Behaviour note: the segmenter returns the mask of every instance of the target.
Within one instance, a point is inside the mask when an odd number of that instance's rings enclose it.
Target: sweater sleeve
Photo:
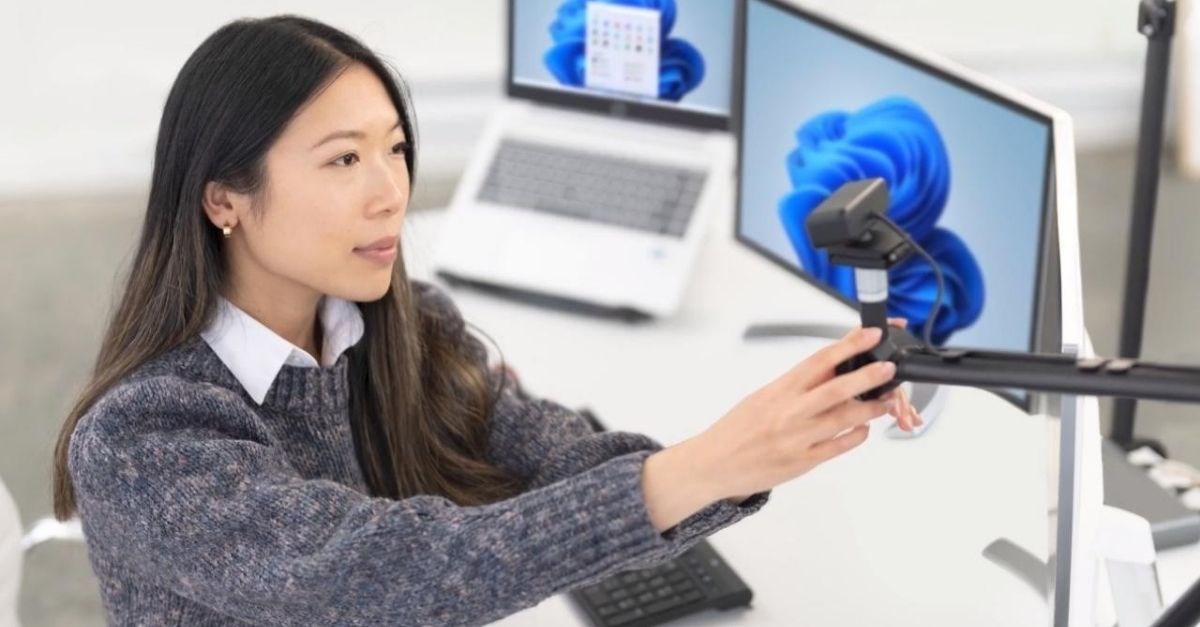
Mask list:
[[[661,444],[644,435],[622,432],[595,433],[586,419],[579,414],[551,400],[535,397],[519,387],[513,379],[499,372],[491,372],[492,384],[501,391],[491,416],[489,455],[497,463],[512,471],[532,488],[540,488],[577,475],[630,450],[644,451],[648,454],[661,449]],[[684,550],[703,537],[711,534],[762,508],[769,498],[769,491],[752,496],[736,506],[724,499],[708,506],[666,532],[663,536],[677,543],[676,552]],[[417,282],[415,286],[425,305],[437,311],[449,331],[459,335],[467,351],[486,368],[488,350],[468,330],[457,307],[450,298],[435,286]]]
[[[107,394],[80,422],[70,443],[69,466],[87,539],[140,578],[232,617],[256,624],[292,625],[331,621],[358,624],[471,624],[492,621],[632,564],[673,553],[681,541],[658,534],[649,521],[640,486],[641,466],[648,452],[637,438],[603,438],[591,447],[605,454],[586,470],[491,505],[466,508],[432,495],[395,500],[371,497],[334,482],[301,478],[280,450],[267,444],[251,410],[227,390],[164,376],[129,383]]]

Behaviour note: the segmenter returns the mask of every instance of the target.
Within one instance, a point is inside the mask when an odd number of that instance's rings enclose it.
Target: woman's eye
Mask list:
[[[358,159],[357,155],[353,153],[348,153],[340,157],[335,160],[334,163],[341,166],[349,166],[354,164]]]
[[[402,154],[407,155],[409,146],[407,142],[401,142],[393,145],[393,154]]]

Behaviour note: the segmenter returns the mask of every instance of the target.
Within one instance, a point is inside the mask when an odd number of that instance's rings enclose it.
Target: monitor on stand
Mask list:
[[[830,264],[809,242],[803,228],[805,216],[842,184],[850,180],[880,176],[887,180],[892,197],[891,217],[934,255],[947,278],[945,297],[931,334],[934,342],[1004,350],[1036,350],[1042,238],[1051,209],[1047,196],[1053,172],[1051,156],[1054,109],[954,64],[862,32],[785,3],[757,0],[749,2],[740,49],[742,70],[734,119],[739,141],[739,170],[735,232],[737,241],[853,308],[855,290],[852,270]],[[936,292],[933,274],[924,260],[916,258],[890,271],[889,315],[906,318],[917,333],[925,326]],[[806,319],[799,310],[792,320],[749,327],[747,336],[800,335],[840,335],[844,330]],[[1003,391],[1004,396],[1028,411],[1031,398],[1020,391]]]
[[[746,0],[741,6],[739,97],[733,120],[739,141],[739,170],[735,232],[737,241],[851,308],[856,308],[852,273],[832,267],[805,241],[804,216],[846,181],[882,175],[894,192],[890,215],[934,254],[947,278],[946,303],[932,333],[935,343],[1019,351],[1083,353],[1089,350],[1084,329],[1077,221],[1073,130],[1069,116],[1059,110],[933,55],[903,47],[795,6],[772,0]],[[1000,389],[998,393],[1031,414],[1045,416],[1050,430],[1047,465],[1050,554],[1045,560],[1008,542],[1013,563],[1002,564],[1028,581],[1047,602],[1048,625],[1085,625],[1095,606],[1095,552],[1090,540],[1102,505],[1099,417],[1095,398],[1034,396]],[[890,274],[889,315],[907,318],[918,334],[925,323],[935,291],[927,265],[917,258]],[[750,326],[747,337],[835,336],[845,331],[797,313],[792,320]],[[935,399],[938,394],[918,391],[915,395]]]

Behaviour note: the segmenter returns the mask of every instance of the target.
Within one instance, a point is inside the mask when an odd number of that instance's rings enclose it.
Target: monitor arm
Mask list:
[[[878,178],[848,182],[823,202],[806,219],[806,229],[814,247],[827,250],[831,264],[853,266],[863,326],[879,327],[884,335],[878,346],[837,366],[838,373],[845,373],[876,361],[891,361],[897,365],[896,380],[863,394],[860,399],[876,398],[906,381],[994,388],[1016,388],[1032,391],[1081,395],[1200,403],[1200,368],[1147,363],[1131,359],[1077,358],[1072,356],[935,347],[908,331],[887,325],[888,270],[915,252],[922,252],[917,244],[885,215],[890,201],[886,181]],[[1200,580],[1155,623],[1156,627],[1190,626],[1200,621]]]
[[[877,178],[846,183],[820,205],[807,218],[806,227],[815,247],[827,250],[831,264],[853,266],[863,326],[879,327],[885,335],[876,347],[838,366],[843,373],[875,361],[891,361],[897,364],[897,378],[893,382],[864,394],[864,398],[875,398],[905,381],[997,388],[1016,388],[1030,391],[1200,403],[1200,367],[1155,364],[1129,359],[1077,358],[1061,355],[935,347],[908,331],[887,325],[888,270],[920,249],[884,215],[889,200],[886,182]]]

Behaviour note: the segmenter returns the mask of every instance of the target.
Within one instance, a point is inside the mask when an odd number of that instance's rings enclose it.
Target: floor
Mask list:
[[[0,473],[19,504],[26,524],[48,514],[50,461],[57,430],[70,402],[87,375],[118,279],[116,269],[128,263],[144,203],[139,193],[103,196],[0,200],[0,294],[0,328],[5,329],[0,359]],[[1196,312],[1200,312],[1200,289],[1189,289],[1200,263],[1200,215],[1194,199],[1200,198],[1200,182],[1183,181],[1168,172],[1163,181],[1155,240],[1143,357],[1200,364],[1200,335],[1195,332]],[[1132,148],[1080,155],[1079,165],[1081,234],[1088,325],[1100,354],[1115,355],[1134,161]],[[82,546],[50,543],[33,551],[26,564],[20,610],[27,627],[102,624],[103,615]],[[1138,436],[1161,439],[1176,458],[1200,466],[1200,423],[1194,421],[1196,409],[1146,402],[1139,413]],[[448,200],[453,181],[431,181],[418,191],[413,207],[442,205]]]

